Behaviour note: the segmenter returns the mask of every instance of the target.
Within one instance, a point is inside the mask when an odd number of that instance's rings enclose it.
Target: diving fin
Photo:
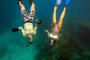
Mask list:
[[[60,0],[56,0],[56,2],[55,6],[57,6],[57,7],[63,2]]]
[[[15,32],[19,30],[18,28],[13,28],[12,31]]]
[[[65,0],[65,7],[67,7],[67,6],[70,2],[70,0]]]

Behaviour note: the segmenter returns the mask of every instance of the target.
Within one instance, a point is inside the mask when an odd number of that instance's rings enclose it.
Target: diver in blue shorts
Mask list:
[[[22,0],[18,0],[19,5],[21,9],[21,13],[24,25],[24,29],[21,27],[11,29],[13,30],[11,31],[15,32],[19,30],[21,30],[22,34],[24,37],[28,37],[28,41],[27,45],[28,47],[30,42],[30,44],[33,43],[33,39],[32,36],[36,35],[36,31],[39,25],[40,23],[41,25],[41,20],[36,19],[38,20],[36,20],[37,25],[36,23],[34,30],[33,27],[33,22],[35,14],[35,3],[34,5],[33,0],[29,0],[31,6],[30,10],[28,14],[27,13],[23,4],[22,5]]]
[[[61,29],[62,25],[63,19],[65,15],[66,8],[70,1],[71,0],[66,0],[65,3],[64,9],[59,20],[58,24],[56,24],[57,20],[56,22],[56,13],[57,7],[61,4],[61,0],[56,0],[56,3],[54,8],[53,17],[53,21],[51,25],[51,32],[50,34],[48,30],[45,30],[45,32],[47,32],[48,37],[50,40],[50,46],[53,46],[55,42],[59,40],[61,36],[59,33]]]

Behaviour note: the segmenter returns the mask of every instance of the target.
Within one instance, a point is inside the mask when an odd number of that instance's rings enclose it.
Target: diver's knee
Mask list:
[[[33,2],[32,5],[33,6],[35,7],[35,4]]]

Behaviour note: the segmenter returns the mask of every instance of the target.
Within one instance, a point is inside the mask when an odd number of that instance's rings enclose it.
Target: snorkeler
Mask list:
[[[59,33],[60,29],[61,31],[62,23],[63,19],[65,14],[66,8],[70,1],[71,0],[66,0],[65,3],[64,9],[59,20],[58,24],[56,24],[56,13],[57,7],[61,4],[61,0],[56,0],[56,4],[54,8],[53,17],[53,21],[51,25],[51,32],[50,34],[48,30],[45,30],[45,32],[47,32],[48,37],[50,40],[50,46],[53,46],[55,42],[59,40],[61,36]]]
[[[41,20],[36,19],[38,20],[36,20],[37,25],[36,23],[34,30],[33,27],[33,22],[35,14],[35,3],[34,5],[33,0],[29,0],[31,7],[28,15],[27,13],[23,4],[22,5],[22,0],[18,0],[19,5],[21,9],[21,13],[23,20],[24,26],[24,30],[22,27],[14,28],[11,30],[14,32],[21,30],[22,34],[24,37],[28,37],[28,41],[27,45],[28,47],[30,42],[30,44],[33,43],[33,39],[32,36],[36,35],[36,31],[39,25],[40,23],[41,25]]]

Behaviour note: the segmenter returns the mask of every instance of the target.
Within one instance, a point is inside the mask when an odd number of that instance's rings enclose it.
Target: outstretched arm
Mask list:
[[[34,30],[34,35],[36,35],[36,31],[39,25],[40,23],[41,25],[41,20],[37,19],[36,22],[36,24]]]
[[[49,38],[50,38],[48,30],[43,30],[47,33],[48,37]]]
[[[13,28],[12,31],[15,32],[21,30],[21,31],[24,37],[25,33],[22,27],[17,27],[19,28]]]
[[[21,32],[23,33],[24,36],[25,32],[24,29],[21,27],[17,28],[22,31]]]

